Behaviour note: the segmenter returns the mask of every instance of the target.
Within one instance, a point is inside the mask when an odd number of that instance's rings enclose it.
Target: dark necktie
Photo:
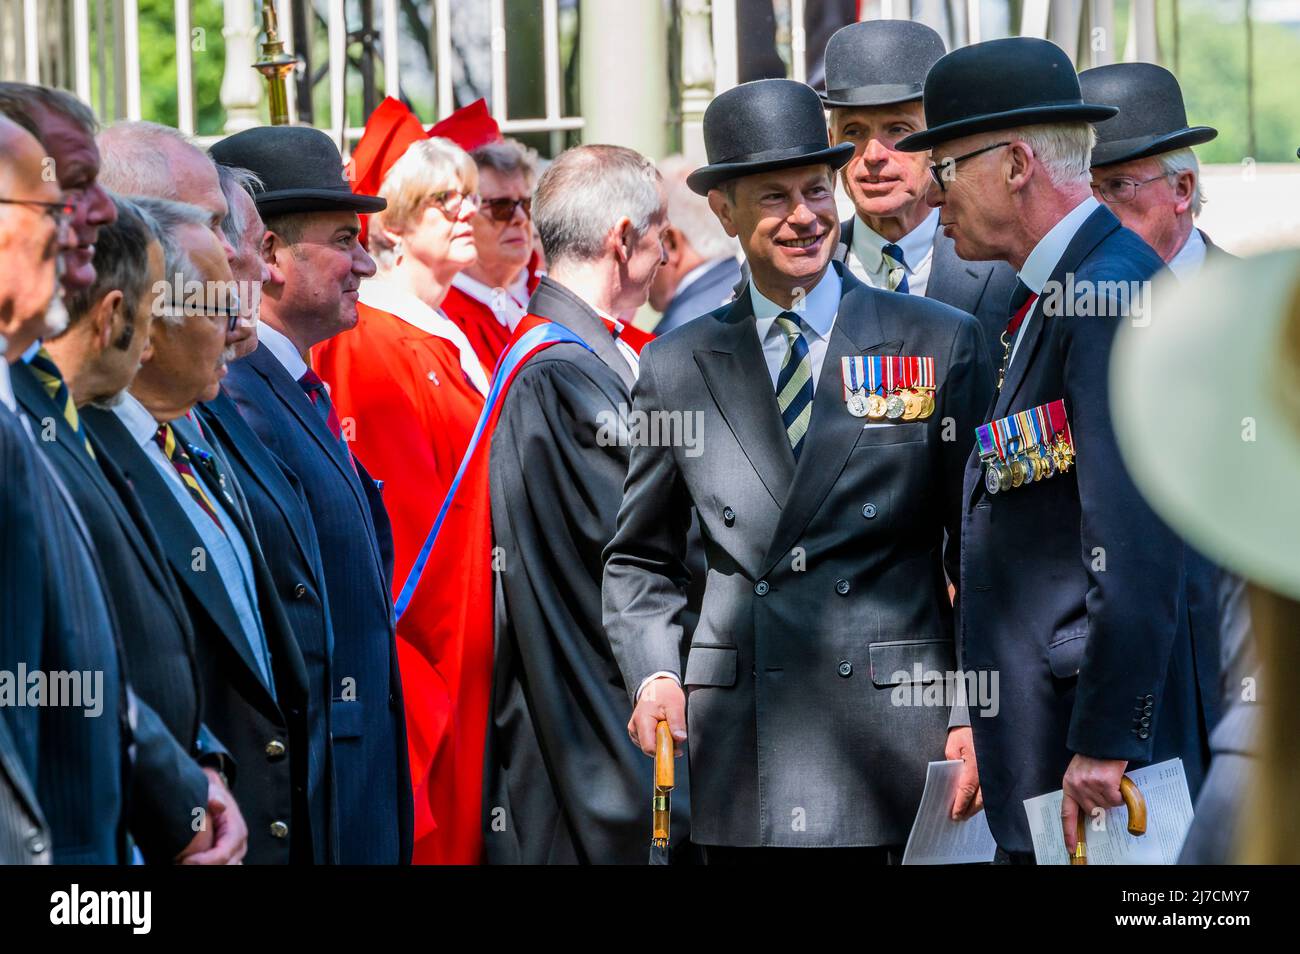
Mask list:
[[[343,438],[339,417],[329,397],[327,389],[323,381],[310,367],[298,380],[298,382],[326,424],[331,434],[339,444],[344,455],[352,465],[355,471],[356,467],[346,442]]]
[[[1005,350],[999,371],[997,386],[998,390],[1002,388],[1009,365],[1013,345],[1017,334],[1022,324],[1038,297],[1038,293],[1033,293],[1024,282],[1018,279],[1009,303],[1010,320],[1000,339]]]
[[[899,244],[889,243],[883,246],[882,251],[887,272],[888,290],[896,291],[907,294],[909,290],[907,276],[907,269],[903,252]]]
[[[78,438],[91,458],[96,458],[81,421],[74,401],[58,367],[43,345],[29,362],[29,366]]]
[[[179,475],[191,496],[224,534],[225,529],[213,503],[204,488],[200,479],[194,469],[191,458],[179,440],[171,424],[165,423],[160,425],[154,435],[154,439]]]

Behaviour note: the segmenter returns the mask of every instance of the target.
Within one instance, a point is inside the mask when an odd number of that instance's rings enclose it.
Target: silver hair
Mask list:
[[[538,154],[535,150],[514,139],[507,138],[499,141],[487,143],[471,151],[470,154],[479,169],[490,169],[503,176],[518,174],[524,178],[527,188],[532,189],[536,183]]]
[[[1087,184],[1090,180],[1091,154],[1096,141],[1096,134],[1092,124],[1079,122],[1065,122],[1033,125],[1010,130],[999,134],[999,139],[1021,140],[1029,145],[1038,161],[1043,165],[1051,182],[1058,187],[1080,183]]]
[[[659,162],[659,169],[664,180],[667,193],[667,210],[669,223],[682,234],[696,252],[702,257],[709,260],[738,255],[739,242],[728,235],[711,209],[707,197],[696,194],[686,184],[686,177],[698,166],[681,155],[673,155]]]
[[[38,139],[41,140],[35,107],[39,107],[67,118],[89,136],[94,136],[98,128],[98,122],[91,108],[69,92],[56,88],[13,82],[0,82],[0,115],[8,116]]]
[[[1193,195],[1190,209],[1194,218],[1200,215],[1205,200],[1197,157],[1190,146],[1161,154],[1157,157],[1164,175],[1173,176],[1188,170],[1193,173]]]
[[[202,281],[198,269],[179,239],[179,229],[192,225],[205,230],[209,228],[210,216],[206,211],[190,204],[154,197],[136,197],[134,201],[152,228],[162,247],[164,256],[164,281],[167,288],[159,288],[154,310],[155,316],[172,325],[183,324],[184,316],[167,312],[161,305],[168,304],[177,307],[182,303],[173,300],[164,303],[162,295],[175,290],[173,282]]]
[[[169,141],[184,144],[206,158],[206,154],[188,136],[176,129],[149,121],[122,121],[107,127],[100,133],[97,139],[101,154],[101,167],[98,179],[101,184],[119,194],[134,196],[156,196],[176,201],[180,198],[163,143]]]
[[[591,261],[601,256],[606,236],[621,218],[628,217],[638,238],[643,236],[662,209],[662,178],[652,162],[634,150],[615,145],[583,145],[568,149],[553,161],[539,181],[534,198],[533,216],[548,264],[566,260],[577,262]]]
[[[242,202],[238,201],[238,192],[243,191],[250,199],[265,188],[263,181],[258,175],[250,170],[218,163],[217,168],[221,190],[227,204],[228,214],[222,221],[221,226],[223,233],[233,248],[239,248],[249,225]]]

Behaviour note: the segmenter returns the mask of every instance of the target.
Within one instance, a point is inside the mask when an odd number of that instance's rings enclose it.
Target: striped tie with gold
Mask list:
[[[154,435],[154,439],[179,475],[194,500],[224,533],[225,529],[210,498],[205,491],[201,482],[194,470],[191,459],[183,446],[179,441],[170,423],[165,423],[160,425]]]
[[[803,334],[799,317],[792,312],[786,311],[777,316],[776,323],[787,338],[788,348],[779,372],[776,389],[778,404],[795,459],[799,458],[811,418],[813,398],[812,369],[808,344]]]
[[[36,354],[30,361],[29,366],[36,375],[50,398],[60,410],[65,420],[81,442],[89,456],[94,459],[95,455],[78,413],[75,403],[58,367],[45,347],[41,346]]]

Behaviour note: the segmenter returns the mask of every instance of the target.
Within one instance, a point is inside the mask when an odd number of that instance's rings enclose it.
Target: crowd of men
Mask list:
[[[784,79],[749,82],[718,95],[703,118],[708,164],[663,167],[619,146],[576,146],[551,163],[530,197],[505,196],[504,224],[538,239],[546,270],[501,318],[500,344],[481,361],[486,392],[483,498],[492,538],[461,558],[493,575],[494,677],[482,717],[483,792],[470,861],[644,863],[657,723],[666,721],[690,764],[673,802],[673,859],[737,864],[842,857],[884,863],[899,860],[931,760],[964,762],[953,817],[985,812],[1003,862],[1033,860],[1023,799],[1063,788],[1062,841],[1075,850],[1079,816],[1117,805],[1127,769],[1179,756],[1195,798],[1210,767],[1210,736],[1250,647],[1236,582],[1182,543],[1137,492],[1116,446],[1107,372],[1111,339],[1141,299],[1114,296],[1169,269],[1183,279],[1220,251],[1192,224],[1202,202],[1194,146],[1216,134],[1188,124],[1176,79],[1159,66],[1126,63],[1078,73],[1049,42],[1015,37],[954,50],[920,23],[880,20],[842,28],[826,46],[824,92]],[[250,130],[203,151],[177,131],[142,121],[99,127],[90,109],[65,91],[3,82],[0,108],[0,679],[0,862],[408,863],[424,795],[414,797],[399,634],[391,504],[341,420],[312,356],[357,324],[358,287],[376,275],[358,215],[382,212],[387,200],[353,192],[336,148],[322,133],[290,126]],[[992,673],[997,698],[921,691]],[[1101,312],[1076,313],[1059,288],[1103,290]],[[666,316],[652,337],[629,323],[647,298]],[[686,425],[676,440],[646,439],[636,420]],[[489,159],[480,160],[479,184],[512,180]],[[855,210],[839,222],[837,181]]]

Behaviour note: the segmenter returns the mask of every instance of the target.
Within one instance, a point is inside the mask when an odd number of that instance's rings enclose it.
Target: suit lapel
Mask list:
[[[840,223],[840,231],[839,240],[832,256],[833,260],[847,265],[852,246],[853,229],[856,216],[852,216]]]
[[[695,349],[694,357],[712,397],[728,426],[778,507],[783,507],[795,468],[794,458],[782,424],[779,408],[759,340],[749,292],[745,290],[720,320],[715,342],[710,349]]]
[[[935,236],[931,269],[926,288],[925,297],[951,305],[971,314],[976,314],[995,264],[988,262],[970,263],[960,258],[955,251],[955,244],[940,227]]]

